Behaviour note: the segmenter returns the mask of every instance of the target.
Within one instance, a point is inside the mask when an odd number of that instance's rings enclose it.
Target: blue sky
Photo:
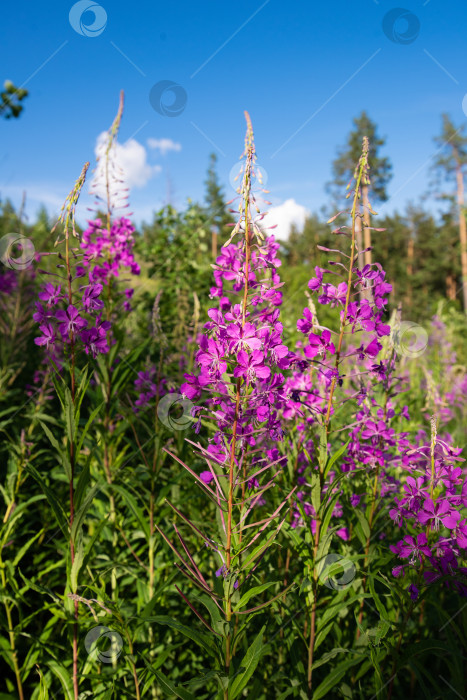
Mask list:
[[[389,188],[390,200],[380,212],[402,209],[407,201],[416,202],[428,187],[430,159],[436,151],[432,137],[439,132],[441,111],[449,112],[456,123],[467,121],[462,105],[466,94],[467,6],[458,0],[401,0],[403,7],[389,37],[383,32],[383,18],[398,5],[391,0],[320,3],[297,0],[285,4],[284,0],[191,3],[101,0],[94,36],[85,36],[96,15],[74,9],[75,31],[68,17],[74,2],[52,0],[47,3],[20,2],[2,8],[1,81],[8,78],[31,91],[20,119],[1,122],[0,195],[19,203],[23,189],[28,193],[27,215],[33,219],[40,200],[53,212],[65,198],[86,160],[94,164],[97,137],[110,126],[118,105],[119,90],[124,89],[126,106],[119,139],[125,153],[132,186],[131,203],[137,219],[147,218],[166,201],[169,189],[174,204],[182,208],[188,198],[202,200],[209,152],[217,152],[219,174],[230,194],[229,175],[242,150],[245,128],[243,110],[251,112],[259,162],[267,173],[271,200],[278,213],[292,218],[305,209],[316,211],[327,202],[325,187],[338,146],[345,142],[353,118],[365,108],[388,141],[383,152],[391,158],[395,173]],[[182,86],[187,102],[176,117],[156,113],[148,99],[152,86],[166,80]],[[175,144],[175,150],[160,149],[160,140]],[[82,221],[87,215],[84,197],[79,213]],[[164,93],[163,105],[172,94]]]

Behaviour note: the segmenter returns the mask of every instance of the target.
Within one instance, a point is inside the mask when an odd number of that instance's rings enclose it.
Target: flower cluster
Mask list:
[[[138,392],[138,397],[135,402],[135,412],[148,406],[154,397],[161,397],[166,393],[164,387],[167,380],[164,378],[157,380],[157,368],[153,365],[149,365],[146,369],[138,372],[137,379],[134,381],[134,385]]]
[[[224,464],[231,450],[232,428],[235,423],[235,436],[243,445],[253,447],[268,438],[275,442],[283,437],[278,411],[284,403],[283,376],[279,371],[288,367],[291,353],[282,341],[282,325],[279,320],[279,312],[282,296],[279,290],[280,280],[275,268],[281,264],[276,256],[279,245],[270,237],[252,249],[247,266],[245,249],[242,243],[228,245],[217,258],[214,273],[216,283],[212,290],[212,296],[219,299],[219,306],[208,311],[209,320],[205,325],[205,333],[201,336],[199,349],[195,358],[200,372],[196,374],[186,374],[181,389],[184,395],[191,400],[199,399],[203,393],[209,392],[210,409],[219,428],[212,439],[209,451],[217,457],[218,464]],[[225,289],[225,281],[232,281],[233,292],[243,293],[247,283],[247,306],[231,302]],[[235,390],[242,386],[242,401],[237,405]],[[248,282],[244,270],[248,269]],[[198,410],[207,410],[200,406]]]
[[[413,534],[407,535],[390,548],[404,563],[393,568],[393,575],[397,577],[405,574],[407,568],[415,568],[422,574],[426,584],[445,578],[447,586],[454,586],[461,596],[467,596],[467,568],[460,565],[467,549],[467,521],[461,510],[467,508],[467,480],[458,462],[464,461],[460,456],[461,450],[453,447],[437,436],[434,427],[431,441],[413,450],[408,451],[409,463],[407,468],[411,475],[406,477],[401,496],[394,501],[394,505],[389,514],[392,520],[401,528],[404,524]],[[418,588],[412,584],[411,595],[415,600]]]
[[[82,265],[89,270],[89,279],[91,283],[98,283],[102,285],[108,285],[112,278],[118,278],[123,268],[127,268],[132,275],[140,275],[140,266],[136,261],[133,253],[135,229],[129,219],[121,217],[114,220],[109,229],[105,226],[100,218],[88,222],[88,228],[82,233],[81,248],[85,253]],[[123,291],[126,297],[123,307],[128,312],[131,308],[129,302],[134,290],[130,288]]]
[[[94,358],[109,351],[107,334],[111,327],[110,322],[102,319],[102,314],[97,312],[103,311],[104,303],[100,297],[103,289],[102,284],[90,284],[80,288],[71,304],[69,296],[64,294],[61,286],[49,282],[42,285],[39,297],[41,301],[36,303],[36,311],[33,315],[33,319],[39,324],[40,335],[33,340],[37,345],[42,346],[50,353],[54,351],[57,346],[74,346],[81,345],[85,352]]]

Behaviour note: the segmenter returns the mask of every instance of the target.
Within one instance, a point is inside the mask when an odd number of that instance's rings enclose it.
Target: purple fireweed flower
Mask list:
[[[201,348],[197,355],[197,359],[201,367],[205,367],[210,375],[218,378],[227,371],[227,362],[223,359],[224,355],[224,350],[221,344],[212,339],[206,339],[204,336],[201,343]]]
[[[64,298],[61,292],[61,284],[56,287],[51,283],[46,283],[43,287],[42,291],[38,293],[38,297],[43,301],[47,302],[47,307],[55,306],[60,300]]]
[[[206,470],[207,471],[203,471],[199,474],[201,479],[204,484],[208,485],[214,480],[214,476],[211,472]]]
[[[45,346],[47,350],[53,347],[57,340],[55,330],[52,324],[46,323],[39,326],[39,328],[42,333],[42,335],[34,339],[35,344],[41,346]]]
[[[297,330],[302,333],[306,334],[310,331],[313,326],[313,317],[311,312],[309,308],[303,308],[303,319],[298,319],[297,324]]]
[[[60,309],[56,312],[55,317],[60,323],[59,328],[63,340],[68,340],[69,336],[73,335],[82,330],[87,326],[87,320],[82,318],[78,310],[73,305],[69,305],[66,311]]]
[[[387,428],[385,421],[379,421],[376,423],[373,421],[366,421],[364,429],[361,434],[362,439],[371,439],[373,445],[377,445],[381,439],[388,441],[394,434],[394,430],[391,428]]]
[[[396,546],[391,545],[390,549],[399,556],[399,558],[410,558],[410,562],[413,563],[418,559],[420,563],[423,556],[431,557],[431,550],[427,543],[427,539],[426,534],[423,532],[417,535],[416,539],[411,536],[405,536]]]
[[[104,305],[104,303],[99,297],[102,291],[103,287],[101,284],[92,284],[84,288],[82,300],[84,311],[90,312],[102,309]]]
[[[423,505],[423,508],[417,515],[418,520],[423,526],[430,521],[431,529],[439,530],[440,524],[449,529],[455,529],[458,522],[461,518],[460,514],[452,508],[447,500],[437,501],[435,504],[432,499],[426,499]]]
[[[316,334],[312,333],[309,336],[309,345],[305,347],[304,354],[309,358],[313,358],[318,355],[326,359],[326,353],[335,354],[335,345],[330,341],[331,337],[331,334],[329,330],[324,330],[320,336]]]
[[[91,354],[93,358],[96,358],[99,353],[104,354],[109,351],[109,347],[107,341],[106,331],[101,327],[99,328],[94,327],[81,332],[80,336],[84,346],[86,354]]]
[[[362,343],[358,351],[360,359],[362,360],[366,357],[373,359],[376,357],[382,348],[382,345],[378,342],[376,338],[373,338],[370,343],[368,343],[365,348]]]
[[[240,350],[252,350],[250,351],[260,350],[262,343],[261,339],[256,336],[257,330],[253,324],[249,323],[245,323],[243,327],[239,324],[231,325],[227,328],[227,337],[229,341],[229,354],[236,354]]]
[[[249,382],[253,382],[256,378],[263,379],[268,379],[271,373],[270,368],[264,365],[264,354],[260,351],[255,351],[249,355],[244,351],[242,350],[237,355],[238,365],[234,370],[234,377],[243,377]]]
[[[308,286],[311,291],[317,291],[321,288],[323,281],[323,274],[329,271],[325,270],[316,265],[315,269],[315,273],[316,277],[309,280]]]
[[[327,292],[327,296],[330,300],[331,308],[333,308],[338,305],[344,305],[347,293],[347,285],[344,281],[337,286],[337,288],[330,284]]]
[[[33,315],[33,320],[39,324],[44,323],[48,321],[53,317],[53,312],[49,309],[44,309],[41,303],[35,302],[35,306],[37,310]]]

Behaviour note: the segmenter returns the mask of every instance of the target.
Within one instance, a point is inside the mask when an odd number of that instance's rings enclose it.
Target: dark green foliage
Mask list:
[[[17,88],[11,81],[7,80],[4,83],[4,89],[0,93],[0,116],[6,119],[15,118],[19,117],[23,109],[23,105],[21,103],[29,94],[27,90],[23,88]]]

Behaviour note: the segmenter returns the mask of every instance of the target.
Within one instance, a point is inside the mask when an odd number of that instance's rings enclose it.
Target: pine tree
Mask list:
[[[433,167],[436,173],[446,181],[456,183],[452,193],[442,194],[441,197],[451,202],[451,208],[456,210],[458,222],[460,249],[462,284],[464,310],[467,315],[467,238],[466,215],[464,203],[464,173],[467,163],[467,138],[464,125],[457,128],[447,114],[442,114],[442,129],[440,135],[434,139],[439,148],[438,154]]]
[[[339,149],[337,157],[333,163],[332,169],[334,180],[329,188],[338,202],[342,196],[343,189],[354,176],[355,163],[358,163],[361,151],[363,136],[368,137],[370,146],[369,154],[370,174],[370,181],[363,183],[362,189],[364,230],[364,248],[371,247],[369,196],[373,205],[388,199],[386,188],[392,176],[392,166],[388,158],[379,155],[381,147],[385,145],[385,139],[380,137],[377,132],[377,126],[363,110],[359,116],[353,120],[354,129],[350,132],[345,147]],[[361,220],[358,216],[357,245],[360,251],[362,250]],[[365,264],[371,264],[371,251],[366,251],[364,260]],[[359,267],[364,265],[359,255]]]

